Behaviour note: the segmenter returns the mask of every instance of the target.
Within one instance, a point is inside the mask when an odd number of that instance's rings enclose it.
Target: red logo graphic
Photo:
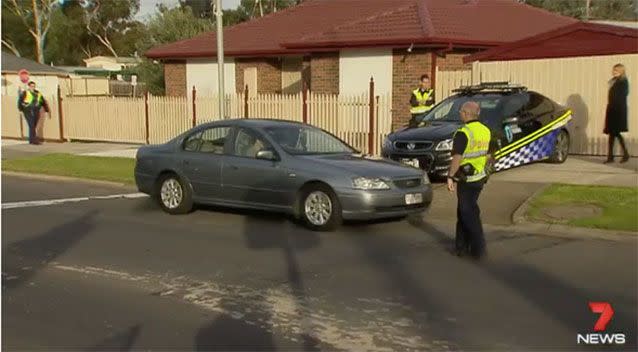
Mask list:
[[[594,326],[594,331],[600,332],[605,330],[607,325],[610,321],[614,315],[614,311],[611,306],[608,302],[589,302],[589,306],[592,312],[601,314],[598,319]]]

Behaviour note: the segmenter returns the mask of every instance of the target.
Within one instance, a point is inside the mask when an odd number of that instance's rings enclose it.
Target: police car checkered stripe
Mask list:
[[[569,111],[559,119],[551,128],[548,132],[543,133],[532,140],[503,154],[496,153],[497,159],[494,165],[495,171],[500,171],[525,164],[545,159],[549,157],[553,151],[556,141],[557,136],[561,129],[571,121],[571,111]],[[506,150],[507,147],[501,150]]]
[[[550,156],[555,146],[557,137],[560,132],[560,128],[557,128],[526,145],[498,159],[495,165],[495,170],[499,171],[507,169],[547,158]]]

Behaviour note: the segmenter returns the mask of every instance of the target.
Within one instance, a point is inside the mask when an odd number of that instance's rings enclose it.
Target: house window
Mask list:
[[[284,57],[282,60],[282,69],[281,73],[282,91],[283,94],[295,94],[301,92],[302,88],[302,81],[303,57]]]

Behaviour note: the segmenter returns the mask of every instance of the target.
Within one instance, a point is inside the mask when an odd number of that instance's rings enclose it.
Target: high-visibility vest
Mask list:
[[[491,137],[491,133],[490,129],[478,121],[473,121],[464,125],[457,130],[456,133],[464,133],[467,138],[467,144],[462,156],[461,167],[467,164],[471,164],[474,168],[475,172],[474,175],[466,175],[466,182],[476,182],[481,180],[487,176],[486,172],[487,156]]]
[[[433,89],[429,89],[422,93],[421,93],[420,89],[417,88],[411,93],[415,95],[415,96],[418,102],[424,101],[424,102],[428,100],[432,95],[435,91]],[[432,108],[434,104],[430,103],[427,105],[419,105],[412,107],[410,111],[412,115],[413,114],[421,114],[427,112]]]
[[[37,92],[34,97],[34,95],[31,91],[27,90],[24,95],[23,100],[23,104],[27,106],[34,104],[41,106],[43,105],[43,98],[42,94],[39,92]]]

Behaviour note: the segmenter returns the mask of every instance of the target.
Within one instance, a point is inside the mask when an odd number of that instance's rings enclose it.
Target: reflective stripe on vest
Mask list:
[[[34,95],[31,91],[27,90],[25,93],[23,101],[24,104],[29,105],[33,104],[34,100]],[[36,103],[42,105],[43,99],[42,95],[38,91],[37,95],[37,99],[35,99]]]
[[[416,98],[419,103],[422,101],[427,101],[433,93],[433,89],[429,89],[427,90],[422,94],[421,95],[420,89],[415,89],[412,93]],[[415,106],[410,109],[411,114],[421,114],[429,111],[433,106],[433,104],[428,104],[430,105],[419,105]]]
[[[476,182],[486,177],[485,167],[487,162],[487,155],[491,138],[491,133],[488,127],[479,122],[471,122],[461,127],[457,131],[465,134],[467,138],[467,144],[462,157],[461,166],[468,164],[470,164],[474,167],[475,171],[474,175],[467,175],[466,182]]]

